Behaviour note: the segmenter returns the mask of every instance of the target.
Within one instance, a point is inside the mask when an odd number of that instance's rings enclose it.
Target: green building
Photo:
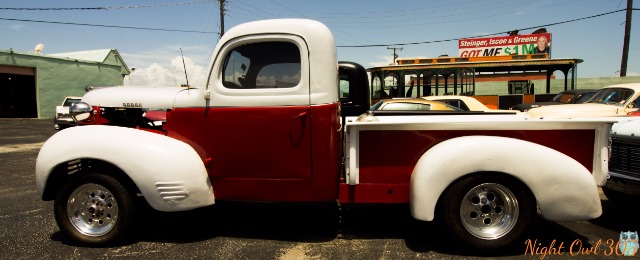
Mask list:
[[[30,53],[18,53],[11,50],[0,50],[0,118],[53,118],[55,113],[55,107],[61,103],[66,96],[83,96],[88,86],[114,86],[123,84],[123,78],[131,72],[116,49],[109,49],[52,54]]]

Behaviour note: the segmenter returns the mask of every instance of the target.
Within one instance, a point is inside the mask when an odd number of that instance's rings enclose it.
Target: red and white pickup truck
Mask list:
[[[449,226],[455,236],[470,246],[481,249],[502,248],[523,241],[539,207],[541,215],[550,220],[582,220],[595,218],[602,214],[598,188],[605,180],[611,119],[532,119],[524,115],[475,112],[425,113],[378,111],[361,116],[341,118],[343,112],[354,107],[368,107],[368,94],[351,100],[339,94],[339,79],[352,83],[367,82],[365,72],[356,63],[338,63],[333,35],[326,26],[316,21],[297,19],[283,19],[246,23],[229,30],[216,46],[206,85],[189,88],[152,88],[118,87],[90,91],[70,110],[80,121],[108,122],[109,113],[127,114],[145,108],[167,108],[166,120],[159,129],[136,124],[92,125],[67,129],[56,133],[43,145],[36,162],[37,189],[43,200],[54,200],[55,217],[61,231],[74,242],[91,245],[110,244],[126,235],[136,215],[137,195],[158,211],[182,211],[211,205],[218,201],[259,201],[363,203],[409,203],[413,218],[425,221],[440,221]]]

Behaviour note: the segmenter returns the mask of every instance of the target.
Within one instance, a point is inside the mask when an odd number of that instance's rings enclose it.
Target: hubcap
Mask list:
[[[80,186],[73,191],[68,199],[67,214],[72,225],[81,233],[88,236],[100,236],[105,234],[112,230],[117,221],[118,215],[118,207],[117,202],[109,190],[99,184],[88,183]]]
[[[470,190],[464,197],[460,206],[460,215],[463,225],[468,232],[474,236],[481,239],[488,240],[498,239],[510,232],[515,225],[518,218],[519,212],[518,202],[514,194],[507,188],[499,184],[493,183],[485,183],[477,186]]]

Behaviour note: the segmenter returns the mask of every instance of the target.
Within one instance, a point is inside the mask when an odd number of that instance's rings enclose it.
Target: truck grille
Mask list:
[[[618,137],[612,137],[611,156],[609,167],[610,171],[636,177],[640,177],[640,138]]]

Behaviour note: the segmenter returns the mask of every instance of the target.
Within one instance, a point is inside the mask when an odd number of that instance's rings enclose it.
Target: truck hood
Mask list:
[[[618,110],[623,108],[614,105],[598,104],[569,104],[546,106],[531,109],[526,113],[532,118],[565,118],[588,117],[600,117],[623,116],[618,114]]]
[[[198,91],[197,89],[191,88],[190,90],[180,87],[144,87],[138,86],[134,87],[128,86],[121,86],[116,87],[97,89],[89,92],[83,96],[82,101],[92,106],[109,107],[129,107],[152,108],[161,108],[165,109],[174,107],[176,97],[180,92],[193,91]]]

